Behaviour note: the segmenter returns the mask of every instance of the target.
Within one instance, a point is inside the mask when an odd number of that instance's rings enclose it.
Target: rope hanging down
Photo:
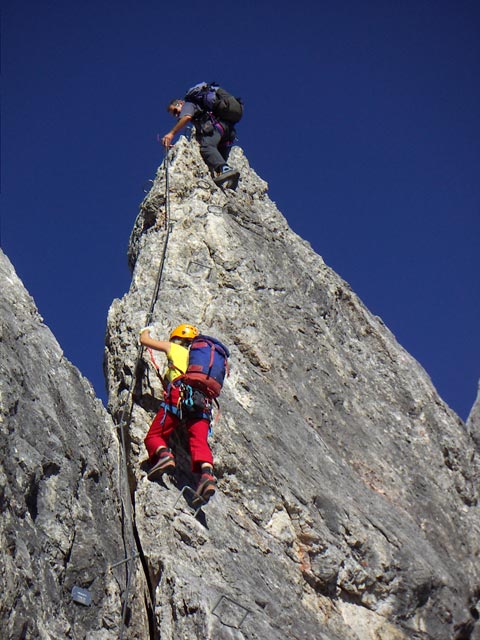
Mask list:
[[[127,452],[125,430],[130,421],[132,408],[131,401],[136,381],[136,376],[143,353],[143,345],[139,345],[133,373],[118,428],[120,430],[123,462],[123,478],[125,492],[120,491],[125,518],[128,527],[129,541],[125,541],[125,563],[127,574],[127,579],[122,608],[122,620],[119,637],[122,640],[125,627],[131,583],[132,572],[129,564],[138,557],[135,540],[133,521],[133,510],[128,479]],[[151,322],[155,305],[157,300],[163,274],[169,238],[171,232],[170,211],[169,166],[169,152],[166,148],[164,161],[165,179],[165,236],[160,263],[150,304],[145,323],[147,327]]]

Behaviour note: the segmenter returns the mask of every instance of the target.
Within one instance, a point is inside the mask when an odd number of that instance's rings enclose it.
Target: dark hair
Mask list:
[[[170,108],[177,105],[177,103],[181,101],[181,99],[179,98],[175,98],[174,100],[173,98],[167,106],[167,112],[169,112]]]

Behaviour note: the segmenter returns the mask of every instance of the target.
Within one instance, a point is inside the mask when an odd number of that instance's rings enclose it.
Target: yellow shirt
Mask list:
[[[171,343],[170,349],[167,354],[168,366],[164,376],[167,382],[171,382],[186,372],[188,366],[189,350],[181,345],[175,343]]]

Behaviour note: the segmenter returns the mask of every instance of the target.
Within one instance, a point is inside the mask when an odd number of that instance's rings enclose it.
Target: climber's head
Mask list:
[[[167,111],[173,116],[177,118],[180,116],[180,113],[183,106],[184,105],[184,101],[180,99],[175,99],[171,101],[167,107]]]
[[[172,332],[170,336],[170,341],[180,344],[189,344],[195,337],[199,335],[199,330],[195,326],[188,324],[181,324],[175,328]]]

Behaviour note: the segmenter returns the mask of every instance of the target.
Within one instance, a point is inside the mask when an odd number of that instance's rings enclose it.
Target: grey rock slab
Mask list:
[[[79,638],[118,639],[121,625],[122,597],[126,587],[125,565],[110,569],[125,556],[119,486],[120,451],[116,430],[109,415],[95,396],[90,384],[65,357],[53,335],[43,322],[32,299],[23,286],[7,257],[0,252],[0,478],[0,590],[2,594],[0,609],[0,637],[7,639],[53,639]],[[143,604],[134,617],[138,628],[148,628]],[[73,589],[86,597],[73,599]]]

